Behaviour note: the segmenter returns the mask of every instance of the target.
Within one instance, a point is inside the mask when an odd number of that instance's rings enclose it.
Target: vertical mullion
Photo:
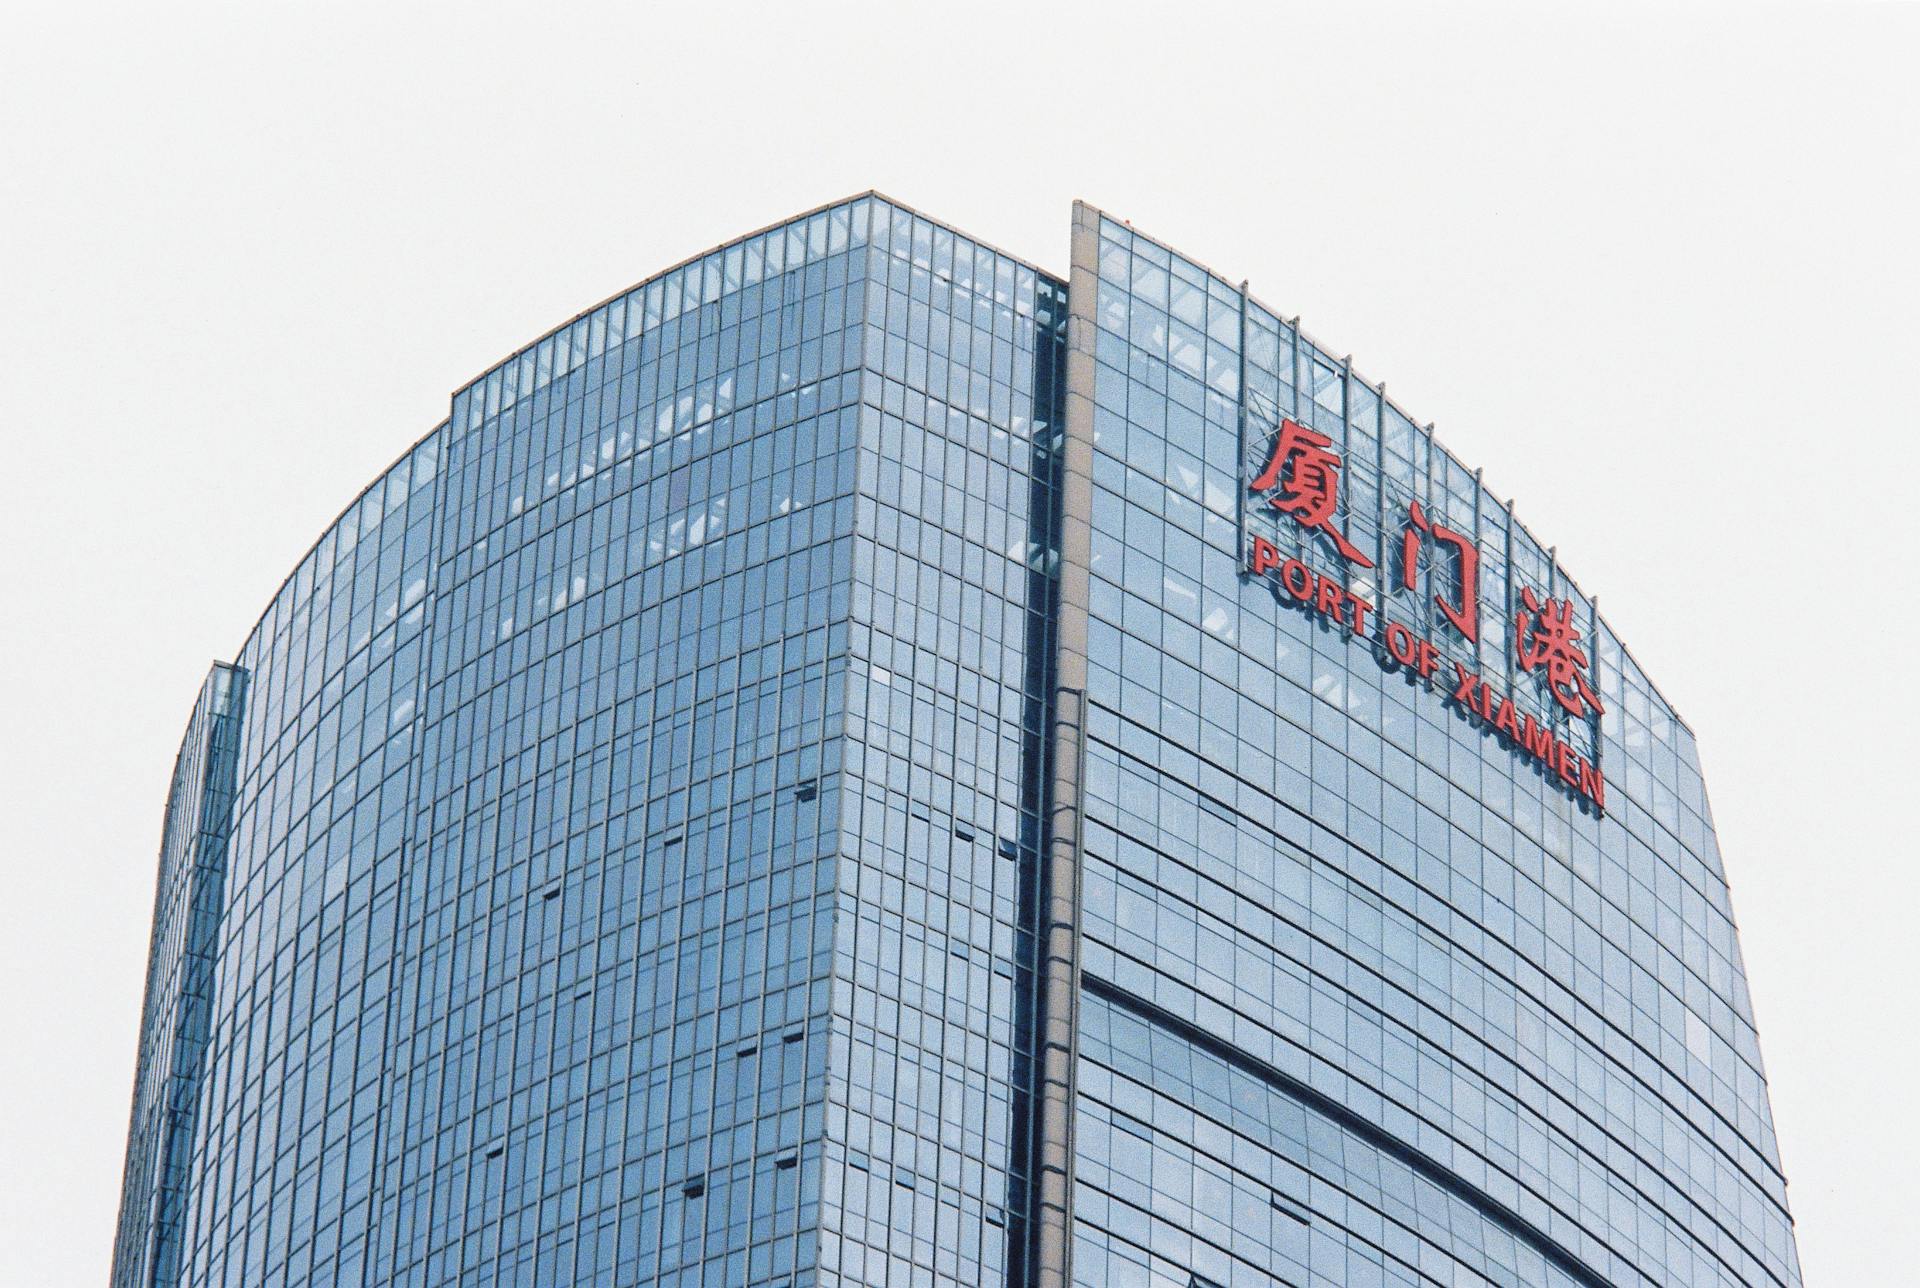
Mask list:
[[[1249,367],[1247,355],[1248,331],[1248,280],[1243,280],[1239,287],[1238,316],[1237,454],[1234,481],[1236,538],[1235,565],[1244,567],[1247,555],[1246,494],[1248,376]]]
[[[1342,391],[1341,396],[1341,447],[1340,456],[1343,466],[1351,462],[1352,404],[1351,395],[1353,375],[1351,354],[1342,359],[1341,366]],[[1343,507],[1343,512],[1339,520],[1342,532],[1349,531],[1353,515],[1353,509],[1349,501]],[[1342,577],[1342,586],[1350,591],[1353,579],[1353,571],[1347,570]]]
[[[1505,562],[1503,634],[1507,640],[1503,662],[1507,696],[1511,701],[1517,694],[1516,662],[1518,643],[1517,633],[1514,628],[1514,615],[1516,571],[1514,563],[1514,533],[1516,522],[1514,503],[1510,498],[1506,505],[1506,529],[1504,541],[1504,558]]]
[[[1300,318],[1297,314],[1290,324],[1291,340],[1291,377],[1293,410],[1292,419],[1297,422],[1301,421],[1302,405],[1300,358],[1301,354],[1300,331]],[[1289,524],[1293,539],[1294,552],[1297,557],[1306,554],[1305,536],[1299,524]]]
[[[1483,478],[1484,466],[1475,470],[1471,537],[1473,548],[1477,553],[1481,540],[1482,498],[1484,491]],[[1474,601],[1470,604],[1463,603],[1463,609],[1472,617],[1475,638],[1472,642],[1474,652],[1475,670],[1479,671],[1484,661],[1485,640],[1481,638],[1479,596],[1477,582],[1474,588]],[[1464,551],[1460,556],[1464,574],[1465,558]]]

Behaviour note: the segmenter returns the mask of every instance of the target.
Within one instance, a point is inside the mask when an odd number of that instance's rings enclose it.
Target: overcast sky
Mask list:
[[[1082,196],[1236,279],[1387,385],[1550,541],[1697,733],[1739,920],[1806,1275],[1816,1286],[1906,1281],[1920,1196],[1916,1097],[1915,586],[1915,354],[1920,351],[1920,8],[1904,6],[1505,8],[1252,5],[826,7],[193,3],[148,8],[45,4],[11,14],[0,50],[1,679],[6,697],[0,813],[0,1285],[103,1284],[111,1252],[163,800],[180,732],[210,659],[230,657],[304,549],[363,485],[446,412],[448,392],[544,329],[675,260],[804,208],[873,186],[1015,253],[1064,272],[1070,201]]]

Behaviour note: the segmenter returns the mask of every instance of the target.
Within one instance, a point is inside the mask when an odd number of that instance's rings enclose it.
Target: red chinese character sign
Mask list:
[[[1269,502],[1274,509],[1291,516],[1305,528],[1327,535],[1344,559],[1370,569],[1374,564],[1351,544],[1332,519],[1340,501],[1339,482],[1342,463],[1340,456],[1330,450],[1332,439],[1288,419],[1283,421],[1268,465],[1250,486],[1261,493],[1277,487]]]
[[[1403,539],[1402,558],[1402,584],[1407,589],[1414,588],[1423,535],[1429,535],[1438,543],[1452,547],[1458,556],[1457,604],[1436,593],[1435,601],[1449,621],[1470,642],[1478,642],[1478,550],[1467,536],[1431,521],[1417,499],[1410,503],[1409,523]]]
[[[1349,584],[1350,576],[1316,572],[1300,557],[1286,557],[1272,539],[1254,534],[1247,552],[1245,570],[1260,579],[1273,578],[1274,592],[1351,637],[1372,639],[1381,662],[1430,687],[1449,663],[1454,674],[1447,701],[1601,813],[1605,808],[1605,780],[1597,762],[1587,759],[1547,721],[1519,709],[1509,680],[1497,686],[1478,671],[1480,553],[1471,536],[1448,527],[1416,500],[1409,504],[1401,546],[1399,589],[1414,590],[1424,557],[1432,573],[1433,601],[1452,630],[1470,646],[1466,659],[1449,658],[1437,641],[1390,617],[1384,595],[1376,606]],[[1249,486],[1301,528],[1325,537],[1347,563],[1370,569],[1375,564],[1350,542],[1338,522],[1342,460],[1328,437],[1288,419],[1282,423],[1267,464]],[[1570,599],[1544,599],[1529,587],[1515,616],[1514,663],[1521,674],[1539,673],[1555,702],[1575,719],[1584,721],[1605,711],[1588,678],[1590,664]]]
[[[1573,602],[1549,598],[1542,604],[1531,587],[1522,590],[1523,607],[1515,613],[1516,661],[1522,671],[1544,670],[1548,688],[1555,700],[1577,719],[1586,719],[1589,713],[1604,714],[1604,708],[1588,683],[1584,671],[1590,666],[1586,653],[1578,644],[1582,633],[1572,626]]]

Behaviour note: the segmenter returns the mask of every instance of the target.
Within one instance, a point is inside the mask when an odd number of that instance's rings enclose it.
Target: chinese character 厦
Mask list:
[[[1374,566],[1332,522],[1339,503],[1339,472],[1342,463],[1339,455],[1330,450],[1332,439],[1288,419],[1283,421],[1269,463],[1251,486],[1256,492],[1279,486],[1279,490],[1269,501],[1280,512],[1292,515],[1302,526],[1327,535],[1345,559],[1369,568]]]

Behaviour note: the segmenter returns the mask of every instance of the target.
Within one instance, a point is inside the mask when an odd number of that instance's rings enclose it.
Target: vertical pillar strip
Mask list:
[[[1027,1263],[1023,1282],[1031,1288],[1071,1288],[1072,1272],[1075,1101],[1077,1084],[1081,914],[1080,881],[1083,851],[1083,787],[1088,717],[1087,646],[1089,623],[1094,400],[1099,213],[1078,201],[1073,210],[1060,469],[1060,559],[1050,738],[1049,781],[1035,945],[1034,1080],[1027,1193]]]

